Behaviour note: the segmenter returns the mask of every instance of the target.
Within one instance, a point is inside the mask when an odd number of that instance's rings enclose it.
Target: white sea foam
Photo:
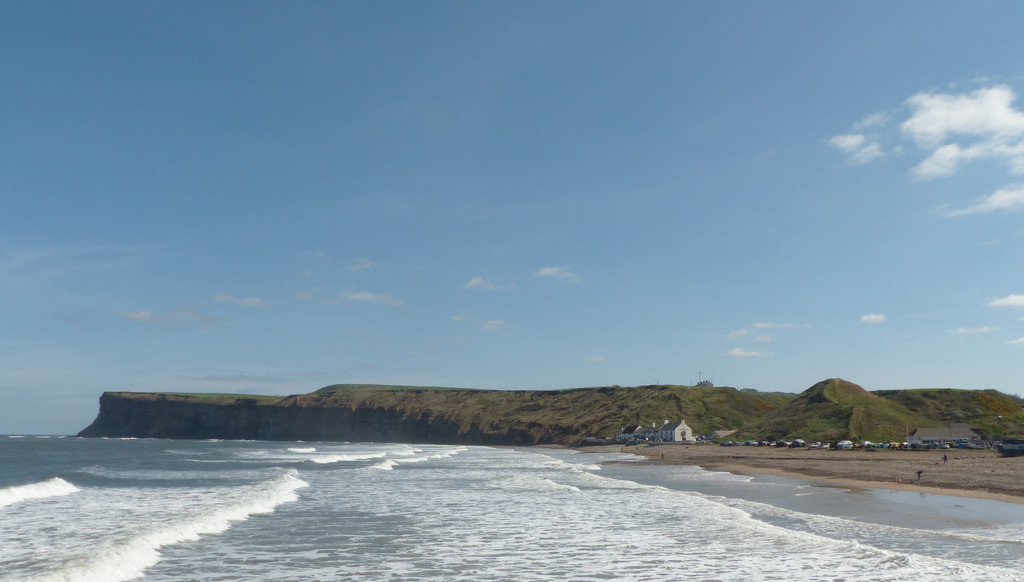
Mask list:
[[[23,501],[68,495],[80,490],[70,483],[58,477],[54,477],[45,481],[0,489],[0,508]]]
[[[291,447],[286,450],[293,453],[311,453],[316,452],[316,447]]]
[[[204,536],[224,532],[237,522],[244,521],[253,515],[272,513],[279,505],[298,500],[297,490],[309,486],[292,471],[267,480],[238,492],[234,496],[236,503],[191,516],[185,520],[169,523],[152,530],[140,533],[120,543],[96,552],[88,563],[71,566],[63,570],[32,578],[27,582],[118,582],[136,579],[161,560],[160,548],[189,541],[195,541]]]
[[[386,459],[369,467],[371,469],[387,471],[391,471],[397,464],[396,460]]]
[[[349,462],[383,458],[386,454],[381,452],[379,453],[344,454],[325,455],[305,458],[304,460],[318,464],[328,464],[344,462]]]

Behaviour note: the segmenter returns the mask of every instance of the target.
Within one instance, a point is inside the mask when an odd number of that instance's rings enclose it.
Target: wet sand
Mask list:
[[[1001,458],[992,450],[853,450],[779,449],[773,447],[658,444],[623,447],[615,445],[587,447],[583,450],[621,451],[641,455],[653,461],[674,464],[696,465],[708,470],[754,475],[767,474],[801,478],[846,487],[866,487],[992,499],[1024,504],[1024,457]],[[943,454],[949,457],[944,463]]]

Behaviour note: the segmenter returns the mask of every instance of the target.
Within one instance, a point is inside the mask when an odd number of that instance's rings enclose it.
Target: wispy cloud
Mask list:
[[[986,304],[991,307],[1024,307],[1024,294],[1012,294],[1001,298],[993,299]]]
[[[885,155],[879,143],[872,141],[869,142],[867,137],[863,134],[844,134],[842,135],[837,135],[829,139],[829,144],[848,155],[847,161],[851,165],[861,165],[866,164]]]
[[[319,286],[308,289],[296,291],[294,295],[296,299],[319,302],[324,305],[331,305],[364,303],[395,307],[405,307],[405,302],[392,295],[362,291],[356,291],[346,290],[333,295],[325,294],[325,287]]]
[[[1006,342],[1012,345],[1024,345],[1024,337],[1022,337],[1017,339]]]
[[[949,209],[947,205],[936,209],[943,215],[949,217],[956,217],[974,214],[981,214],[1004,211],[1015,211],[1024,209],[1024,186],[1017,185],[1001,189],[989,196],[981,199],[973,205],[960,209]]]
[[[391,295],[362,291],[356,292],[346,290],[328,301],[335,303],[368,303],[396,307],[405,306],[405,302]]]
[[[775,355],[770,353],[755,351],[749,351],[743,348],[737,347],[725,353],[724,356],[735,357],[770,357]]]
[[[233,383],[239,383],[282,384],[286,382],[286,379],[278,376],[256,375],[248,374],[236,374],[232,375],[216,375],[194,376],[176,376],[180,378],[196,382]]]
[[[970,335],[985,334],[994,332],[999,329],[995,327],[983,326],[984,327],[968,328],[958,328],[952,331],[953,334],[960,335]]]
[[[134,262],[137,250],[125,247],[83,246],[71,248],[63,247],[18,249],[0,252],[0,289],[6,288],[24,292],[34,290],[40,285],[71,278],[83,274],[113,269],[120,269],[128,267]]]
[[[887,317],[883,314],[879,313],[869,314],[861,316],[860,319],[861,322],[871,324],[875,324],[882,323],[887,321]]]
[[[771,342],[773,338],[772,337],[771,335],[763,335],[755,338],[757,341],[764,342]]]
[[[239,298],[229,294],[218,294],[212,298],[213,301],[221,303],[226,303],[246,307],[256,307],[260,308],[268,306],[263,300],[258,297],[253,297]]]
[[[551,267],[544,267],[535,272],[533,276],[540,278],[552,278],[559,279],[571,282],[579,282],[580,280],[578,276],[565,267],[549,266]]]
[[[495,319],[481,319],[468,317],[464,315],[456,315],[452,317],[452,321],[459,323],[466,322],[474,324],[478,326],[485,331],[498,331],[504,328],[506,324],[505,320]]]
[[[731,338],[745,336],[752,332],[745,329],[741,329],[737,330],[727,333],[727,337]]]
[[[165,329],[211,329],[225,326],[232,322],[229,318],[212,316],[202,312],[202,306],[187,308],[171,312],[157,312],[150,310],[121,310],[114,312],[117,316],[135,322]]]
[[[349,267],[350,270],[366,270],[375,268],[380,266],[380,264],[369,259],[365,258],[354,258]]]
[[[145,323],[149,323],[156,320],[156,314],[150,310],[122,310],[115,313],[121,317],[134,321]]]
[[[793,329],[799,327],[806,327],[806,325],[802,326],[794,325],[796,324],[783,323],[761,322],[753,323],[753,327],[761,329],[769,329],[773,328],[784,329]]]
[[[603,362],[607,359],[603,356],[592,356],[594,357],[590,357],[586,358],[586,361],[591,362],[598,363]]]
[[[463,286],[465,289],[490,290],[510,290],[515,288],[515,283],[510,283],[499,285],[493,282],[487,281],[480,277],[474,277]]]

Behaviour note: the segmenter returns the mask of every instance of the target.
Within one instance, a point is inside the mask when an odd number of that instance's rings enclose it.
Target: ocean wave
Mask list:
[[[302,460],[318,464],[330,464],[334,463],[358,461],[383,458],[386,453],[382,452],[378,453],[336,454],[304,458]]]
[[[295,471],[290,471],[259,483],[237,494],[238,502],[195,515],[190,519],[165,525],[147,532],[142,532],[116,546],[97,552],[89,563],[81,564],[31,579],[26,582],[121,582],[141,578],[146,570],[161,561],[160,548],[190,541],[195,541],[206,535],[221,533],[229,529],[234,523],[244,521],[253,515],[273,513],[278,506],[298,499],[297,490],[309,486],[306,482],[298,478]]]
[[[285,450],[294,453],[311,453],[316,452],[316,447],[290,447]]]
[[[393,470],[393,469],[397,464],[396,460],[387,459],[368,467],[371,469],[389,471]]]
[[[0,489],[0,508],[23,501],[67,495],[80,490],[70,483],[58,477],[55,477],[42,482]]]

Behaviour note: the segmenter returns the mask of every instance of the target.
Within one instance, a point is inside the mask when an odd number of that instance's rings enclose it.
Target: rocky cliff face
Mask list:
[[[213,400],[181,395],[107,392],[100,397],[100,413],[91,425],[78,434],[85,437],[136,437],[140,438],[225,439],[408,442],[446,444],[530,445],[551,442],[569,443],[576,440],[563,429],[547,426],[516,426],[516,422],[480,424],[463,418],[449,410],[413,409],[393,403],[389,406],[369,403],[292,397],[277,399],[230,398]],[[552,434],[561,434],[565,439],[552,439]]]

